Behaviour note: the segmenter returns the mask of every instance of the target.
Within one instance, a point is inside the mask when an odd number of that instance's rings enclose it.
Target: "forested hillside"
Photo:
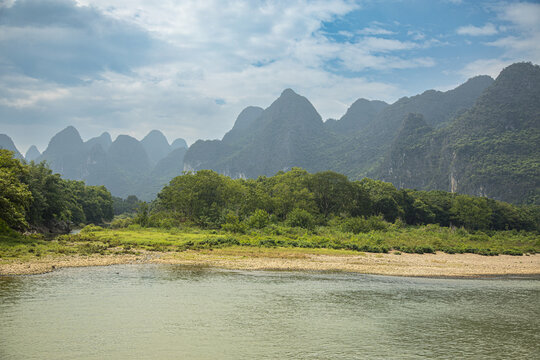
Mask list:
[[[472,108],[454,120],[447,126],[436,130],[430,127],[418,116],[409,115],[376,177],[391,182],[400,187],[424,189],[443,189],[449,191],[489,197],[501,200],[518,203],[540,203],[540,67],[529,63],[513,64],[502,71],[496,80],[478,100]]]

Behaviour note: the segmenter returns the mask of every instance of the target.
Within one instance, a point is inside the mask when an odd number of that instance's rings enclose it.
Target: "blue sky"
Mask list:
[[[486,74],[496,77],[502,68],[516,61],[540,62],[540,3],[536,1],[469,1],[465,0],[357,1],[338,0],[316,1],[254,1],[194,0],[149,2],[144,0],[0,0],[0,132],[10,135],[22,153],[33,143],[43,152],[52,135],[69,125],[77,127],[85,140],[108,130],[112,135],[129,134],[140,139],[152,129],[161,129],[170,141],[181,136],[191,143],[198,139],[221,138],[244,107],[251,105],[267,107],[287,86],[307,97],[324,118],[339,118],[354,101],[361,97],[393,102],[401,97],[414,95],[428,89],[449,90],[475,75]]]

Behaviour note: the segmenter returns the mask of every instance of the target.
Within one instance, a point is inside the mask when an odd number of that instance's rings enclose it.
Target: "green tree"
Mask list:
[[[488,205],[487,199],[483,198],[477,198],[465,195],[459,195],[455,197],[450,210],[452,219],[456,225],[471,229],[490,229],[491,217],[492,212]]]
[[[6,222],[9,227],[20,230],[25,229],[28,225],[25,216],[26,211],[32,200],[32,195],[28,188],[28,186],[21,181],[26,175],[27,171],[18,160],[13,158],[13,152],[4,149],[0,149],[0,219]]]
[[[350,213],[351,211],[352,201],[354,190],[351,184],[345,175],[339,174],[332,171],[325,171],[316,173],[309,177],[308,184],[309,190],[313,193],[313,197],[319,212],[327,218],[330,214]]]

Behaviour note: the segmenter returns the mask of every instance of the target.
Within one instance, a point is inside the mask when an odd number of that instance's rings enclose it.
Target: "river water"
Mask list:
[[[43,275],[0,278],[0,359],[349,359],[395,359],[440,358],[531,359],[540,357],[540,281],[536,279],[436,279],[375,276],[357,274],[239,271],[164,265],[119,265],[106,267],[63,269]]]

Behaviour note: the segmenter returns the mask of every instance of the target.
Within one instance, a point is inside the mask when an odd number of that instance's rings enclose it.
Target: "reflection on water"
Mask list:
[[[271,359],[436,358],[538,358],[540,338],[540,281],[532,279],[511,280],[505,279],[473,280],[405,278],[349,274],[229,271],[195,267],[152,265],[124,265],[120,266],[66,269],[38,276],[0,278],[0,359],[134,359]]]

